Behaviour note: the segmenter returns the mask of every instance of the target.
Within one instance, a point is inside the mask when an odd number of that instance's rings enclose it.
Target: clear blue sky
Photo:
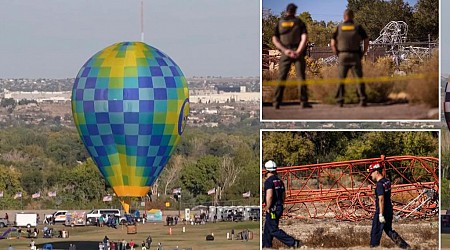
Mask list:
[[[279,14],[285,10],[286,6],[290,3],[295,3],[298,7],[297,13],[305,12],[306,11],[310,13],[313,19],[319,21],[323,20],[327,22],[330,21],[341,21],[343,17],[343,13],[347,5],[348,0],[263,0],[263,9],[271,9],[273,14]],[[412,6],[414,6],[418,0],[405,0]]]
[[[54,78],[74,78],[84,62],[98,51],[114,43],[122,41],[140,41],[140,0],[64,0],[2,0],[0,7],[0,78],[18,77],[29,78],[37,77]],[[145,10],[145,42],[163,51],[175,60],[187,76],[219,75],[224,76],[259,76],[260,40],[260,2],[256,0],[191,0],[187,1],[173,0],[144,0]]]

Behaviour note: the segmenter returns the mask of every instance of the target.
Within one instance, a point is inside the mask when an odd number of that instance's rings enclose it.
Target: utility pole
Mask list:
[[[141,42],[144,42],[144,4],[143,0],[141,0]]]

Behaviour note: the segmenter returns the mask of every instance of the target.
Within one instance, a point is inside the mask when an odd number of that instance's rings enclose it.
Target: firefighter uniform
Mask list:
[[[283,198],[285,194],[285,189],[284,184],[275,174],[266,179],[264,183],[264,193],[266,194],[269,189],[273,189],[273,199],[271,207],[267,209],[270,209],[270,213],[266,212],[264,228],[263,239],[263,248],[268,248],[272,247],[272,243],[273,237],[277,238],[280,241],[288,246],[295,246],[296,240],[285,232],[279,228],[279,221],[283,213]]]
[[[386,178],[382,178],[377,182],[375,191],[376,201],[376,209],[372,224],[370,244],[371,247],[375,247],[380,245],[380,243],[383,231],[401,248],[405,248],[410,247],[400,236],[397,232],[392,229],[393,209],[391,199],[391,182]],[[379,215],[380,211],[379,204],[379,198],[380,194],[384,196],[384,206],[383,215],[385,219],[386,223],[381,223],[379,220]]]
[[[276,26],[274,36],[278,38],[283,46],[287,48],[296,51],[301,41],[302,34],[307,34],[306,25],[297,17],[290,15],[282,18]],[[279,62],[279,77],[278,75],[279,84],[276,89],[275,94],[275,106],[277,109],[282,102],[284,89],[285,89],[284,82],[287,79],[292,63],[294,63],[298,80],[306,80],[306,63],[305,59],[306,53],[306,48],[298,58],[292,58],[282,53]],[[309,106],[308,101],[307,87],[304,83],[299,86],[300,100],[304,107]]]
[[[344,22],[337,27],[333,35],[333,39],[337,42],[338,64],[339,62],[338,71],[339,79],[346,79],[349,70],[352,69],[353,75],[359,78],[363,78],[362,66],[361,59],[362,61],[363,52],[361,48],[361,42],[368,38],[366,31],[361,26],[356,24],[351,20]],[[357,93],[360,99],[360,104],[364,106],[366,105],[366,99],[365,84],[362,82],[358,82]],[[338,89],[336,95],[336,102],[342,106],[344,102],[345,88],[342,82],[338,85]]]

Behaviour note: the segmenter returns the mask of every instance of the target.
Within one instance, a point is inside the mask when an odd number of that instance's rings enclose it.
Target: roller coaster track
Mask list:
[[[289,217],[300,218],[334,218],[339,220],[356,221],[372,218],[375,208],[375,199],[374,190],[376,183],[372,181],[369,174],[366,170],[370,164],[376,161],[381,161],[381,158],[368,159],[285,167],[279,167],[277,172],[280,179],[284,181],[286,189],[285,210]],[[401,156],[385,157],[385,163],[384,174],[392,181],[392,200],[394,208],[395,220],[411,217],[422,218],[437,216],[439,209],[438,205],[439,181],[439,159],[431,157]]]

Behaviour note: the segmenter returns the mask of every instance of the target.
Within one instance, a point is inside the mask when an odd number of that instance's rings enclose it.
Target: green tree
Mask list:
[[[419,0],[415,7],[416,10],[413,15],[414,19],[414,27],[412,27],[412,37],[411,35],[413,41],[428,41],[428,33],[432,41],[437,39],[439,36],[439,0]]]
[[[450,209],[450,180],[449,180],[445,178],[443,179],[441,179],[441,187],[440,191],[441,199],[441,209],[446,210]]]
[[[183,185],[183,189],[187,189],[195,197],[201,194],[205,194],[210,189],[214,188],[217,181],[217,174],[216,172],[221,161],[219,157],[208,155],[202,157],[197,161],[190,164],[183,168],[180,179]]]
[[[3,192],[3,198],[0,198],[0,205],[2,209],[20,209],[20,199],[13,199],[14,195],[18,192],[23,192],[20,180],[22,174],[18,170],[13,167],[8,167],[4,165],[0,165],[0,192]],[[24,192],[23,195],[27,195]]]
[[[12,107],[14,109],[17,104],[15,100],[12,98],[3,98],[0,103],[1,106],[4,107]]]
[[[354,139],[350,142],[343,155],[337,157],[337,160],[349,160],[371,158],[376,158],[383,154],[387,156],[407,155],[422,156],[437,156],[438,142],[432,132],[415,132],[407,131],[403,132],[383,131],[373,131],[364,134],[361,138]]]
[[[105,193],[105,182],[104,178],[100,173],[97,167],[90,158],[86,163],[81,164],[71,169],[66,168],[62,175],[62,179],[59,183],[58,197],[63,198],[62,203],[72,204],[73,205],[78,204],[79,207],[87,207],[91,201],[101,201]]]
[[[46,149],[47,154],[56,162],[62,165],[69,166],[73,166],[77,164],[77,161],[84,161],[87,157],[87,152],[84,147],[82,142],[78,135],[74,133],[67,133],[67,131],[61,131],[49,134],[48,141]]]
[[[262,23],[262,43],[266,45],[267,45],[273,49],[276,49],[272,42],[272,39],[276,25],[279,21],[279,16],[274,15],[271,10],[263,10]]]
[[[24,190],[28,193],[31,194],[38,192],[42,189],[44,181],[43,175],[42,172],[37,169],[30,169],[32,170],[24,171],[21,178],[21,185]]]
[[[413,14],[413,10],[411,6],[407,3],[402,0],[382,1],[384,0],[369,0],[359,1],[349,0],[347,6],[355,12],[355,21],[363,26],[366,30],[368,34],[370,40],[375,40],[379,35],[381,30],[391,21],[402,21],[406,22],[409,26],[413,26],[413,20],[412,16]]]
[[[310,163],[313,158],[314,145],[311,141],[304,137],[300,133],[292,132],[263,132],[263,163],[269,160],[273,160],[280,166],[290,166],[303,164]]]

